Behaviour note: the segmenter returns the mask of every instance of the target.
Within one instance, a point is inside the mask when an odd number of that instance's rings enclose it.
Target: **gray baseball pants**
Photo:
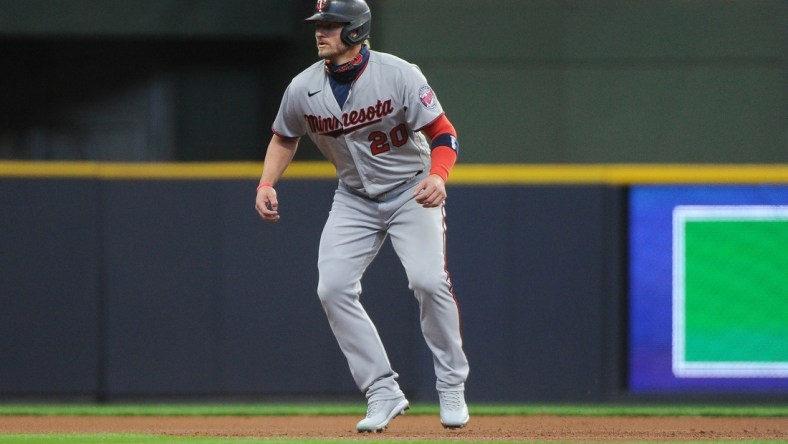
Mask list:
[[[412,196],[413,189],[425,175],[421,174],[388,193],[373,199],[356,194],[341,183],[335,193],[333,204],[321,237],[318,262],[319,274],[318,295],[336,339],[347,360],[353,377],[358,387],[370,401],[398,398],[403,395],[377,330],[360,301],[362,275],[379,251],[387,236],[391,237],[393,248],[404,266],[410,287],[419,303],[422,333],[432,353],[438,390],[463,389],[470,369],[462,345],[459,310],[446,269],[445,246],[445,207],[423,208]]]

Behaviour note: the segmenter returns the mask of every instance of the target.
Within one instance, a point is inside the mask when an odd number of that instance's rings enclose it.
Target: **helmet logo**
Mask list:
[[[316,5],[316,10],[319,12],[323,12],[326,8],[327,4],[327,0],[317,0]]]

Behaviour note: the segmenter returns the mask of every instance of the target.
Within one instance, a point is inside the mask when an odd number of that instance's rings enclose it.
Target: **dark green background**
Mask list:
[[[462,163],[612,163],[619,162],[782,163],[788,161],[788,2],[781,0],[489,0],[370,0],[373,11],[373,48],[393,53],[421,66],[460,134]],[[311,27],[299,23],[312,9],[312,1],[254,0],[149,1],[145,0],[7,0],[0,2],[0,46],[10,67],[1,74],[0,158],[119,160],[209,160],[262,159],[271,124],[287,81],[315,59]],[[305,142],[298,158],[320,158],[317,152]]]

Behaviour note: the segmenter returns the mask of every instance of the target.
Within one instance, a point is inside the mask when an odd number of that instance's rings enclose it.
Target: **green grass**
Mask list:
[[[58,415],[91,416],[255,416],[278,415],[364,415],[367,406],[362,403],[339,403],[329,404],[319,403],[230,404],[216,403],[197,404],[147,403],[120,404],[64,403],[52,404],[44,403],[0,403],[0,415],[33,415],[37,416]],[[559,404],[539,405],[473,404],[469,406],[472,415],[539,415],[590,416],[705,416],[728,417],[788,417],[788,405],[700,405],[563,405]],[[433,415],[438,413],[438,405],[414,403],[409,411],[408,415]]]

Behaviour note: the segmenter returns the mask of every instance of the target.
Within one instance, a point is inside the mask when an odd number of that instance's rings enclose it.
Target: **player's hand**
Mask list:
[[[416,187],[414,191],[415,201],[426,208],[430,208],[439,206],[445,201],[447,194],[445,186],[445,183],[441,177],[433,174],[422,180]]]
[[[278,203],[276,191],[273,187],[265,186],[258,190],[255,203],[255,208],[262,218],[264,220],[270,222],[277,222],[280,218],[278,211]]]

